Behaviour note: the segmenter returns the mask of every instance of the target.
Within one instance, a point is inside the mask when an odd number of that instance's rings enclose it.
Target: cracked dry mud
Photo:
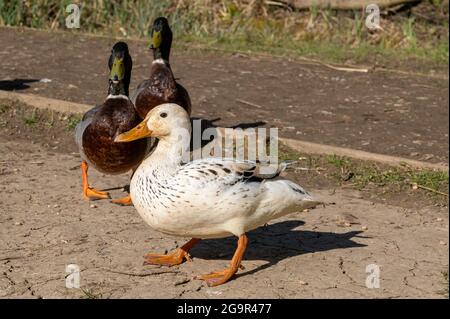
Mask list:
[[[300,212],[271,222],[268,226],[249,233],[249,246],[243,262],[244,270],[239,270],[237,278],[222,286],[210,288],[200,281],[194,280],[194,276],[223,268],[228,265],[236,244],[235,238],[202,241],[192,251],[193,261],[171,269],[143,265],[143,255],[148,252],[164,252],[183,244],[186,239],[168,237],[153,230],[144,223],[132,207],[119,207],[107,201],[86,202],[82,199],[78,155],[56,151],[41,145],[0,135],[0,208],[0,298],[85,298],[89,297],[116,298],[360,298],[421,298],[442,297],[446,284],[442,273],[448,269],[448,213],[445,208],[426,207],[415,210],[366,201],[355,191],[339,190],[332,194],[329,190],[311,190],[332,204],[306,212]],[[91,183],[101,189],[126,185],[129,179],[126,175],[114,177],[103,176],[91,169]],[[81,269],[81,289],[68,289],[65,285],[65,269],[67,264],[77,264]],[[380,289],[366,288],[366,266],[373,263],[380,267]],[[346,219],[351,222],[351,227],[340,227],[336,220]],[[122,195],[121,189],[112,191],[114,197]],[[302,183],[294,173],[291,178]]]

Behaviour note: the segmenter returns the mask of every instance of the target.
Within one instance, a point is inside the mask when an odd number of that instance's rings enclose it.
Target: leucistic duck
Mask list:
[[[184,135],[190,136],[191,126],[188,113],[181,107],[175,104],[164,104],[152,109],[142,122],[133,129],[116,137],[116,142],[129,142],[144,138],[153,137],[159,140],[154,152],[140,164],[131,180],[130,189],[131,198],[139,214],[151,227],[165,234],[193,238],[186,244],[168,255],[150,254],[145,255],[145,263],[170,266],[180,264],[185,260],[190,260],[188,252],[200,239],[225,237],[233,235],[238,237],[237,247],[229,267],[224,270],[197,277],[206,281],[208,285],[215,286],[227,282],[237,271],[240,266],[247,244],[246,232],[265,224],[269,221],[287,214],[316,206],[320,201],[308,193],[300,186],[279,176],[285,165],[281,163],[272,175],[263,175],[259,172],[261,168],[256,162],[222,158],[205,158],[183,163],[181,150],[189,148],[189,138],[181,138],[179,132],[188,132]]]
[[[170,52],[172,41],[172,33],[167,19],[163,17],[158,17],[154,22],[151,33],[152,39],[151,49],[153,50],[153,61],[151,66],[149,78],[140,83],[131,98],[136,110],[143,120],[150,110],[159,105],[165,103],[175,103],[181,105],[190,115],[191,109],[191,101],[188,93],[186,89],[176,81],[169,63]]]
[[[85,114],[75,130],[75,137],[82,160],[81,168],[82,172],[83,195],[86,200],[110,198],[107,192],[97,190],[89,186],[88,179],[88,167],[92,166],[97,170],[106,174],[120,174],[136,169],[147,153],[147,140],[143,139],[132,142],[119,144],[114,142],[116,136],[135,127],[141,120],[136,112],[132,103],[128,97],[132,66],[132,60],[126,43],[118,42],[113,47],[108,63],[110,71],[108,95],[103,104],[95,106]],[[129,195],[124,198],[113,200],[114,204],[131,205],[131,199]]]

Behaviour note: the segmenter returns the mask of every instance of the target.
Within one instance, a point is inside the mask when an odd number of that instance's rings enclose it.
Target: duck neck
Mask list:
[[[129,94],[129,80],[127,79],[123,79],[125,80],[118,82],[120,83],[114,83],[110,80],[108,91],[108,96],[115,97],[124,97],[128,98]]]
[[[151,166],[158,169],[160,171],[169,173],[177,168],[186,158],[189,154],[189,141],[184,138],[173,137],[171,136],[166,136],[166,137],[159,139],[158,143],[154,152],[143,162],[144,166]]]
[[[158,48],[155,48],[153,53],[154,59],[155,60],[161,59],[165,61],[166,61],[167,65],[169,62],[170,51],[171,47],[170,44],[163,44],[165,45]]]

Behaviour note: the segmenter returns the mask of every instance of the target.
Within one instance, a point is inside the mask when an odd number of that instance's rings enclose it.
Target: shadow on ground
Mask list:
[[[303,254],[340,249],[360,247],[365,247],[366,245],[358,243],[352,240],[354,238],[366,238],[358,235],[363,231],[352,231],[344,233],[322,232],[296,230],[297,227],[304,225],[304,221],[284,221],[282,222],[259,228],[248,233],[249,242],[244,260],[266,260],[268,262],[250,271],[239,274],[238,276],[248,275],[270,267],[285,259]],[[222,259],[229,260],[231,259],[237,244],[237,240],[234,236],[229,238],[206,240],[202,241],[192,249],[191,253],[194,258],[211,259]]]
[[[0,90],[8,91],[12,91],[23,90],[30,88],[31,87],[27,84],[29,83],[33,83],[41,81],[38,79],[16,79],[12,80],[4,80],[0,81]]]

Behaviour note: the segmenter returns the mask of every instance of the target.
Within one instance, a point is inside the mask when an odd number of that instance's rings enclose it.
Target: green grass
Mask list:
[[[83,293],[83,295],[79,298],[84,299],[100,299],[102,298],[102,294],[100,293],[95,293],[93,289],[81,289],[81,290]]]
[[[32,116],[24,116],[23,119],[24,123],[29,126],[32,126],[38,123],[39,123],[39,118],[34,114],[30,115]]]
[[[410,177],[411,182],[416,183],[423,186],[434,189],[443,189],[448,188],[448,182],[449,176],[447,172],[428,170],[423,170],[419,171],[415,171],[411,172]]]
[[[335,175],[342,183],[342,176],[348,176],[348,173],[352,173],[353,177],[351,179],[359,188],[363,188],[370,184],[380,186],[393,185],[408,186],[413,183],[430,188],[435,190],[444,191],[448,190],[449,178],[448,172],[426,169],[415,169],[408,166],[381,167],[374,163],[367,163],[353,160],[349,158],[334,155],[326,157],[328,163],[338,169]]]
[[[115,36],[148,38],[153,18],[163,15],[168,17],[174,33],[176,44],[201,44],[205,48],[215,47],[220,49],[234,51],[263,52],[279,55],[295,56],[312,56],[335,62],[344,62],[348,60],[357,62],[382,56],[386,62],[393,58],[407,61],[411,58],[441,64],[448,64],[448,22],[442,22],[442,25],[433,25],[413,17],[382,18],[382,26],[385,31],[371,32],[364,26],[365,16],[358,11],[343,14],[333,10],[319,10],[315,8],[301,12],[290,12],[275,6],[270,6],[264,1],[236,1],[232,0],[216,1],[211,0],[197,1],[170,0],[166,1],[148,0],[95,0],[83,3],[81,11],[80,32],[98,33]],[[0,25],[21,26],[50,29],[65,29],[65,7],[70,3],[80,1],[64,0],[36,0],[32,1],[12,0],[0,0]],[[441,0],[434,0],[429,6],[440,8],[444,5]]]
[[[337,185],[349,187],[360,190],[370,187],[375,187],[381,190],[385,193],[392,193],[411,190],[414,183],[421,186],[440,192],[448,194],[449,180],[448,172],[428,169],[420,169],[411,167],[407,165],[395,166],[382,165],[375,162],[363,161],[341,156],[333,155],[324,156],[318,155],[314,156],[308,155],[302,157],[299,153],[282,146],[279,152],[279,160],[297,160],[301,158],[307,162],[302,162],[301,166],[307,166],[311,172],[316,172],[322,176],[326,176],[332,179]],[[439,196],[440,200],[435,202],[442,203],[447,200],[446,196],[428,190],[422,189],[421,190],[433,196]]]
[[[351,161],[349,158],[337,156],[338,155],[328,155],[327,158],[328,163],[336,167],[336,168],[340,168],[344,169],[350,166],[351,162]]]
[[[71,115],[67,120],[67,130],[72,131],[74,130],[77,125],[81,120],[81,117],[79,116]]]

